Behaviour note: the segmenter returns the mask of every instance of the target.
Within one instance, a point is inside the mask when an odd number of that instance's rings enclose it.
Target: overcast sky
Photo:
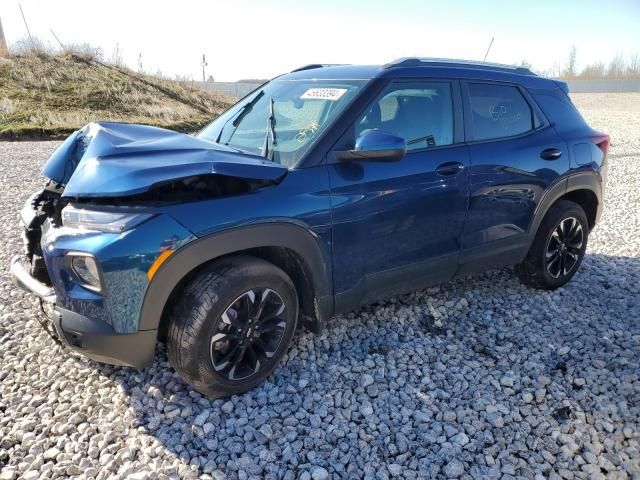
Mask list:
[[[640,52],[640,0],[564,0],[509,1],[497,0],[474,1],[348,0],[221,1],[189,0],[174,1],[128,0],[20,0],[32,34],[55,46],[52,29],[63,43],[87,42],[102,48],[106,57],[110,57],[117,43],[128,65],[136,69],[140,53],[145,71],[201,78],[200,58],[204,52],[208,62],[206,74],[225,81],[247,78],[269,78],[307,63],[383,63],[402,56],[421,56],[482,59],[491,37],[496,37],[487,61],[515,63],[525,59],[540,71],[566,60],[572,45],[576,45],[578,66],[597,61],[607,62],[618,52],[628,55]],[[27,35],[16,0],[0,0],[0,16],[9,44]]]

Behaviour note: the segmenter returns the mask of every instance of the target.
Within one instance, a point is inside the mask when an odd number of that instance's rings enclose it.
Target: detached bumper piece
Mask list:
[[[14,282],[17,286],[34,294],[46,302],[53,303],[55,302],[55,293],[53,289],[31,276],[27,269],[23,265],[21,256],[14,256],[11,261],[10,271]]]
[[[103,321],[95,320],[62,308],[55,304],[56,299],[54,290],[31,276],[23,264],[20,256],[15,256],[11,262],[11,273],[14,283],[18,286],[40,298],[44,318],[38,318],[39,322],[51,337],[58,343],[78,352],[87,357],[100,362],[139,368],[150,366],[153,360],[157,335],[157,330],[149,330],[126,334],[116,333],[112,327]]]

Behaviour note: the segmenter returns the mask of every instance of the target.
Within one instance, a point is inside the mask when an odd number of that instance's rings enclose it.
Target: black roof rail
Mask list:
[[[495,63],[469,60],[448,59],[440,58],[416,57],[404,57],[383,65],[383,69],[398,67],[427,66],[464,67],[471,67],[480,69],[508,71],[521,74],[530,75],[535,75],[531,70],[525,67]]]
[[[309,64],[295,69],[290,72],[290,73],[320,68],[334,66],[343,65],[345,64]]]

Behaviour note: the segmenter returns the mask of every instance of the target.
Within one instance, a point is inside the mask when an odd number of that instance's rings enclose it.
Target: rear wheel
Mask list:
[[[551,290],[560,287],[569,281],[576,272],[582,262],[586,249],[589,231],[589,225],[583,209],[576,203],[565,200],[560,200],[549,209],[539,228],[532,245],[524,261],[516,267],[516,272],[523,283],[536,288]]]
[[[172,365],[183,378],[199,392],[214,397],[223,397],[243,392],[255,386],[273,371],[289,345],[296,328],[298,309],[297,294],[291,281],[284,271],[265,261],[250,256],[237,256],[215,262],[200,273],[185,289],[171,315],[167,341],[169,358]]]

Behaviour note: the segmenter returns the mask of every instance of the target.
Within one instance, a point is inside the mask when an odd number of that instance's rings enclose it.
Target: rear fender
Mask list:
[[[602,212],[602,183],[600,174],[595,173],[591,170],[573,174],[557,183],[546,192],[540,201],[534,215],[530,226],[528,232],[532,241],[538,229],[548,210],[557,200],[571,192],[582,190],[586,190],[592,192],[596,196],[598,205],[595,220],[597,224]]]

